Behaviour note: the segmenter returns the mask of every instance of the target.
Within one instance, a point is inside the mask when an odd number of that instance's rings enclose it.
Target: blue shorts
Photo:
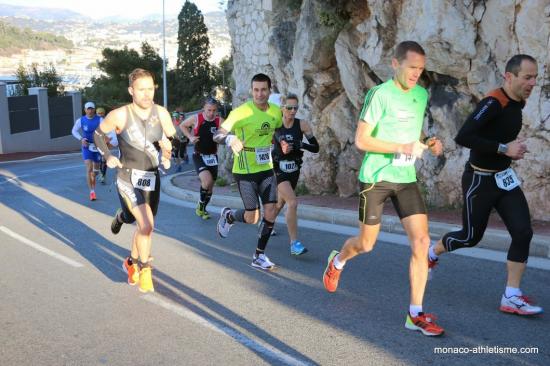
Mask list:
[[[90,160],[93,162],[99,163],[101,160],[101,154],[98,152],[94,152],[90,151],[87,147],[82,146],[82,152],[83,160]]]

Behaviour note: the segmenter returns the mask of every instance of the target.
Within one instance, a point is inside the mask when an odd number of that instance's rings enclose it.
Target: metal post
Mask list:
[[[167,89],[166,68],[166,57],[165,36],[165,0],[163,0],[163,19],[162,23],[163,29],[163,103],[165,108],[168,108],[167,101]]]

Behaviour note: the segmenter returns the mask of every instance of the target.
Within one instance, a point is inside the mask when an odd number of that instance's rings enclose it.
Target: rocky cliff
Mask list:
[[[501,84],[504,64],[515,53],[527,53],[538,59],[539,75],[538,82],[524,110],[524,126],[520,134],[527,139],[530,153],[514,167],[523,180],[523,188],[529,201],[533,218],[549,220],[550,172],[549,132],[550,106],[550,3],[546,0],[478,0],[432,1],[400,0],[229,0],[227,14],[234,56],[235,103],[238,104],[249,97],[249,80],[257,71],[270,74],[281,93],[292,92],[302,97],[299,116],[310,121],[323,148],[319,155],[306,154],[302,177],[309,191],[314,193],[335,192],[343,196],[356,194],[358,186],[357,175],[363,155],[353,145],[356,124],[365,93],[371,87],[391,77],[390,61],[394,45],[403,40],[415,40],[425,48],[427,55],[426,71],[422,83],[431,95],[424,130],[441,138],[445,147],[444,158],[426,157],[417,163],[419,178],[429,204],[440,207],[459,205],[461,199],[460,176],[469,151],[454,144],[453,138],[465,119],[486,92]]]

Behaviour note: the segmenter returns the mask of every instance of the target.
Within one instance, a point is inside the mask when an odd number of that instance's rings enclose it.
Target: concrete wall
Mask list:
[[[36,95],[38,99],[40,129],[34,131],[12,134],[10,130],[10,126],[6,84],[0,82],[0,154],[20,152],[64,151],[80,149],[80,142],[71,135],[50,139],[50,126],[47,89],[42,87],[30,88],[29,95]],[[81,116],[81,95],[77,91],[71,94],[73,101],[73,112],[75,120]]]

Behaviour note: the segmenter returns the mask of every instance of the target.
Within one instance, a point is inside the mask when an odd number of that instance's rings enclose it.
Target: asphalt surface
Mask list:
[[[84,166],[78,154],[0,164],[0,287],[0,365],[343,365],[550,365],[550,323],[547,317],[523,318],[500,313],[498,307],[505,281],[505,262],[451,255],[442,258],[426,293],[425,310],[436,314],[447,332],[443,337],[430,338],[403,328],[408,305],[408,247],[397,243],[404,240],[397,235],[384,235],[373,252],[350,261],[342,275],[339,290],[332,295],[325,292],[321,279],[330,250],[340,248],[350,229],[327,224],[300,223],[300,236],[310,252],[300,258],[290,257],[285,225],[277,224],[279,235],[270,240],[267,254],[279,266],[276,271],[267,273],[251,268],[250,263],[257,239],[257,227],[250,225],[235,225],[227,239],[220,239],[215,232],[216,219],[205,221],[195,216],[193,205],[163,195],[157,217],[153,244],[155,293],[144,295],[128,284],[120,263],[128,253],[135,226],[124,225],[119,235],[112,235],[109,228],[112,216],[119,204],[112,181],[114,171],[108,171],[108,184],[97,188],[98,200],[90,203],[84,177]],[[550,307],[549,270],[528,268],[522,288],[543,306]],[[536,347],[528,354],[519,354],[521,347]],[[518,353],[510,353],[503,347],[516,347]],[[466,354],[449,353],[455,351],[470,351]]]

